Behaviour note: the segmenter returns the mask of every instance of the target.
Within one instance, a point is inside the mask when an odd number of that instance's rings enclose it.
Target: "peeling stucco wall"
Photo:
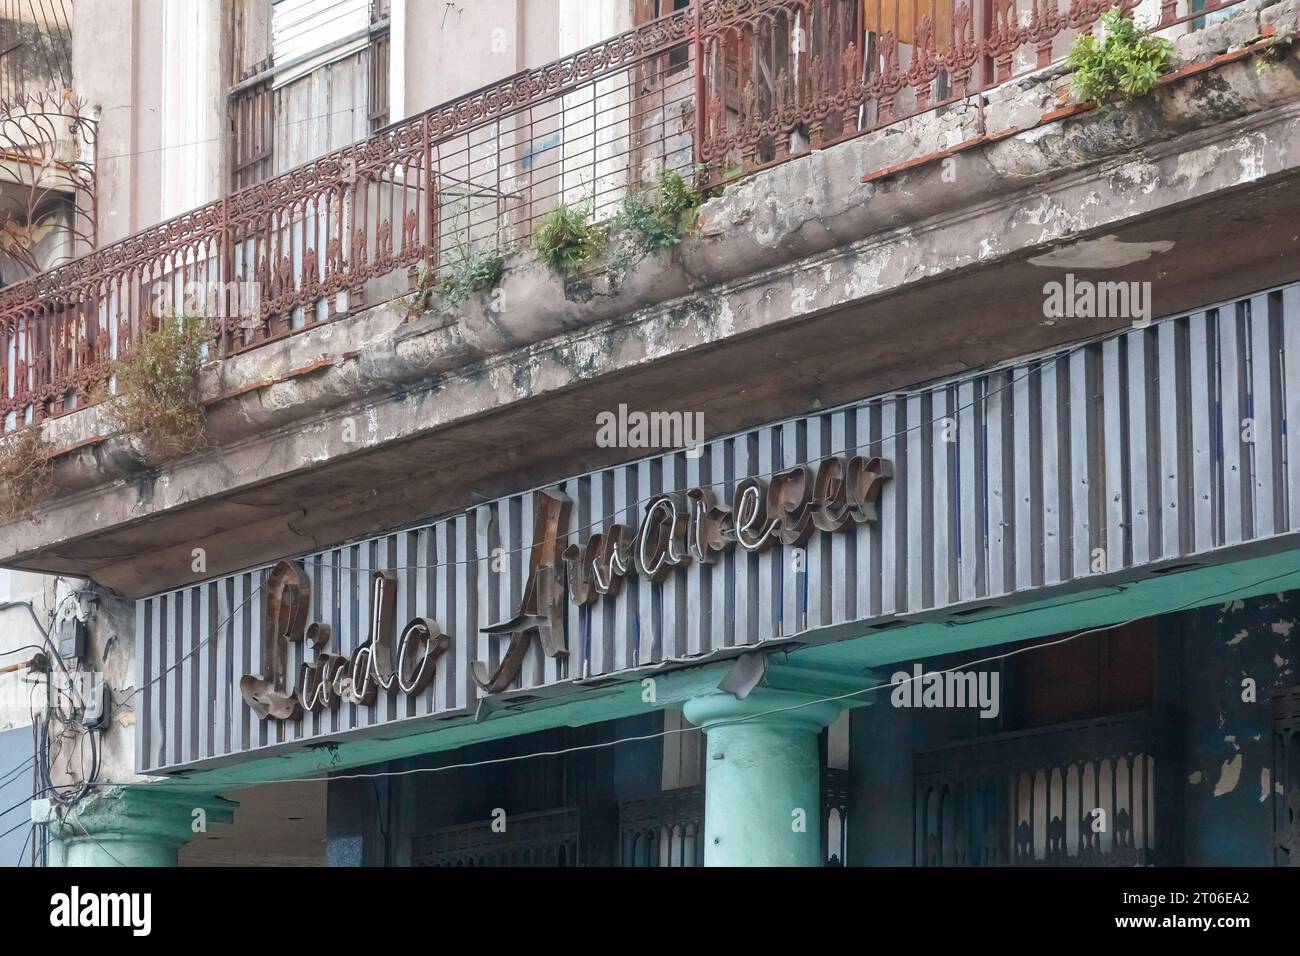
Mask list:
[[[1300,620],[1300,593],[1291,592],[1207,607],[1181,615],[1183,708],[1186,717],[1184,747],[1186,862],[1191,865],[1270,865],[1273,861],[1273,797],[1281,788],[1273,779],[1273,748],[1270,691],[1297,683],[1295,626]]]
[[[1268,866],[1273,864],[1273,759],[1270,690],[1296,684],[1294,627],[1300,620],[1300,593],[1295,591],[1166,615],[1156,619],[1160,636],[1155,652],[1156,684],[1153,712],[1165,712],[1174,736],[1162,745],[1183,762],[1179,774],[1166,774],[1156,765],[1157,787],[1166,780],[1179,791],[1164,790],[1155,800],[1155,823],[1160,832],[1170,828],[1181,843],[1182,864],[1193,866]],[[953,709],[900,709],[879,703],[853,711],[849,864],[907,866],[913,864],[913,754],[998,730],[981,724],[972,712]],[[971,656],[926,661],[928,671],[957,665]],[[1253,701],[1243,700],[1243,679],[1254,679],[1258,691]]]

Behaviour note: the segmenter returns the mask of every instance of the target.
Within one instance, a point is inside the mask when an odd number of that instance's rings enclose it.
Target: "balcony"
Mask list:
[[[625,197],[673,170],[702,191],[836,143],[945,108],[1062,59],[1073,36],[1092,25],[1108,3],[1079,0],[1006,0],[990,7],[951,0],[888,4],[875,0],[702,0],[695,5],[381,130],[372,137],[0,291],[0,353],[7,359],[0,403],[4,432],[85,406],[99,389],[111,385],[114,361],[169,311],[191,311],[209,317],[213,357],[262,346],[410,291],[421,268],[438,270],[467,248],[515,249],[527,243],[539,219],[561,202],[581,203],[595,220],[611,216]],[[1158,11],[1163,31],[1189,30],[1229,4],[1166,0]]]
[[[1150,6],[1188,54],[1147,100],[1108,114],[1060,104],[1069,80],[1054,63],[1102,7],[1074,5],[1045,35],[1043,7],[1026,0],[970,24],[964,9],[894,22],[843,0],[765,0],[744,4],[704,2],[383,129],[368,139],[0,291],[1,414],[8,433],[38,422],[52,461],[52,493],[39,502],[41,522],[10,522],[0,543],[0,564],[89,577],[132,597],[193,583],[192,552],[202,547],[211,576],[354,539],[629,460],[626,450],[592,447],[593,409],[707,408],[709,436],[719,436],[1114,331],[1128,322],[1112,316],[1052,324],[1039,315],[1046,264],[1065,245],[1085,246],[1089,262],[1136,248],[1105,279],[1146,282],[1158,266],[1163,316],[1290,280],[1286,226],[1300,211],[1300,136],[1289,135],[1300,82],[1292,70],[1255,71],[1261,29],[1290,31],[1291,21],[1264,22],[1285,8]],[[151,457],[94,405],[114,388],[113,367],[165,313],[202,313],[210,333],[198,391],[207,411],[208,450],[181,458]],[[603,220],[668,170],[709,193],[696,235],[621,274],[609,263],[561,279],[537,262],[530,238],[539,220],[564,200]],[[422,277],[452,270],[467,248],[508,256],[499,286],[445,311],[410,317],[404,302]],[[1215,222],[1216,253],[1180,239]],[[354,441],[335,424],[365,424]]]

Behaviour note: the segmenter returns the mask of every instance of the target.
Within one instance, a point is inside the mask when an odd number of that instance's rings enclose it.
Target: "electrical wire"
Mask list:
[[[33,799],[41,796],[48,791],[44,789],[40,789],[25,797],[19,802],[10,806],[4,810],[0,810],[0,818],[1,818],[21,807],[28,806]]]
[[[114,715],[146,689],[156,683],[211,642],[216,640],[234,617],[264,586],[263,582],[255,586],[244,600],[209,634],[203,638],[192,648],[149,681],[133,689],[131,693],[112,707]],[[531,543],[528,547],[496,550],[493,555],[470,559],[454,560],[432,565],[400,565],[387,568],[387,570],[416,570],[474,564],[504,555],[528,553],[538,545],[567,540],[571,534],[603,526],[608,521],[617,518],[621,512],[615,512],[579,526],[562,536]],[[972,407],[1023,380],[1030,374],[1028,370],[1020,379],[1013,379],[983,394],[969,403],[952,410],[957,413]],[[943,416],[905,428],[869,444],[889,442],[916,429],[936,424],[950,416]],[[767,477],[800,464],[811,465],[816,463],[811,461],[786,465],[769,472],[760,472],[745,477]],[[1087,340],[1054,357],[1059,361],[1073,352],[1075,348],[1081,349],[1093,344],[1094,340]],[[653,500],[658,495],[652,495],[629,503],[626,511]],[[425,530],[434,527],[434,523],[408,528],[407,532]],[[330,565],[331,570],[363,572],[359,568],[343,568],[338,565]],[[713,488],[731,483],[724,479],[701,486]],[[298,558],[302,563],[324,566],[318,559]],[[826,455],[841,454],[856,449],[842,449]],[[841,408],[856,407],[857,403],[849,403]],[[834,408],[826,413],[834,413]]]
[[[71,794],[65,793],[51,779],[49,772],[52,761],[49,754],[49,719],[42,726],[40,737],[40,759],[38,763],[39,778],[46,792],[50,792],[54,801],[62,805],[76,804],[90,791],[98,777],[100,766],[100,751],[97,731],[83,729],[83,733],[78,738],[79,742],[89,737],[91,752],[91,765],[89,773],[83,774],[80,782],[70,786],[76,787]],[[69,762],[65,767],[65,773],[71,773],[71,766]],[[64,737],[60,734],[60,754]]]
[[[439,767],[343,774],[272,779],[250,782],[247,786],[299,784],[312,781],[378,780],[477,768],[546,757],[555,757],[663,738],[676,734],[696,732],[699,728],[689,725],[661,731],[571,747],[444,765]],[[1157,615],[1141,615],[1127,620],[1086,629],[1056,640],[1036,643],[966,662],[921,676],[952,673],[983,664],[1001,661],[1032,651],[1061,645],[1090,636],[1130,626]],[[871,685],[854,691],[810,700],[715,723],[712,727],[728,727],[821,704],[840,702],[880,690],[894,688],[918,679],[915,674],[902,681]],[[1248,585],[1196,598],[1160,613],[1166,615],[1213,603],[1217,599],[1232,596],[1296,574],[1294,570],[1266,577]],[[84,789],[145,787],[150,789],[196,787],[212,791],[212,783],[179,779],[164,783],[114,783],[88,782]],[[74,808],[73,820],[86,836],[119,865],[124,865],[89,832]],[[39,791],[29,798],[1,812],[0,817],[27,804],[43,791]],[[23,821],[0,835],[4,837],[30,823]]]
[[[939,424],[1029,379],[1038,368],[1028,368],[1022,373],[974,398],[970,402],[955,406],[945,415],[919,422],[878,438],[865,441],[853,447],[838,448],[822,453],[817,459],[783,464],[768,471],[756,471],[735,478],[701,482],[691,487],[714,489],[734,484],[747,478],[768,478],[793,468],[816,465],[826,457],[862,451],[867,446],[882,445],[919,430]],[[456,559],[427,564],[385,565],[385,570],[435,570],[439,568],[477,565],[496,558],[530,553],[536,546],[568,541],[573,534],[602,529],[610,522],[623,517],[625,513],[650,502],[666,492],[660,491],[628,502],[623,508],[578,524],[565,533],[516,547],[494,549],[490,554],[472,558]],[[1084,340],[1068,348],[1039,356],[1028,361],[1039,367],[1047,361],[1061,361],[1109,337],[1110,333]],[[343,573],[371,574],[373,570],[325,563],[322,559],[300,555],[291,559],[309,565]],[[924,388],[890,393],[894,400],[901,400],[933,391],[938,385]],[[448,519],[443,518],[403,528],[404,533],[430,530]],[[817,413],[826,415],[859,407],[873,400],[852,402]],[[507,496],[522,497],[561,482],[551,482]],[[632,460],[616,467],[623,467],[638,463]],[[984,374],[993,374],[1001,369],[994,367]]]
[[[56,663],[66,679],[66,686],[57,687],[58,697],[70,700],[71,719],[59,721],[63,725],[58,736],[54,756],[50,752],[50,724],[55,718],[54,695],[56,688],[52,672],[46,674],[46,706],[43,720],[37,722],[32,698],[35,688],[29,694],[29,711],[35,736],[34,744],[37,780],[44,786],[39,793],[51,793],[56,804],[67,805],[83,799],[98,776],[100,761],[98,741],[93,732],[85,732],[90,734],[91,768],[74,787],[71,793],[66,793],[52,782],[49,769],[63,752],[64,743],[75,736],[76,715],[85,711],[85,702],[58,648],[51,639],[49,631],[68,601],[88,593],[83,589],[75,589],[64,595],[50,612],[48,625],[42,625],[31,601],[0,602],[0,609],[21,607],[26,609],[47,647],[51,658]],[[70,752],[65,767],[65,772],[72,775]],[[57,575],[53,583],[56,590],[63,577]],[[78,755],[85,753],[79,740]]]
[[[1115,335],[1111,332],[1100,334],[1028,360],[1020,359],[1027,366],[1021,374],[1010,376],[1006,382],[982,392],[967,403],[955,406],[948,414],[934,417],[850,448],[843,448],[823,453],[818,459],[787,464],[766,472],[757,472],[728,481],[724,478],[697,486],[715,488],[732,484],[748,477],[765,478],[794,467],[814,465],[824,457],[858,451],[867,446],[882,445],[921,429],[931,427],[978,405],[1026,380],[1046,362],[1061,362]],[[527,554],[539,545],[567,541],[573,534],[600,528],[632,509],[647,503],[664,492],[660,492],[630,502],[622,509],[581,524],[562,535],[510,549],[494,549],[492,554],[473,558],[455,559],[431,565],[394,565],[385,570],[424,570],[479,564],[486,560],[517,554]],[[207,645],[217,639],[233,618],[263,587],[264,581],[255,586],[244,601],[213,630],[162,672],[138,687],[114,706],[111,713],[115,715],[142,692],[156,683]],[[322,559],[299,556],[294,559],[308,565],[333,571],[370,574],[374,570],[342,566],[338,564],[326,565]],[[890,393],[896,401],[934,391],[941,384]],[[863,406],[863,401],[854,401],[818,413],[829,414]],[[434,521],[404,529],[408,533],[431,529],[441,522]],[[1008,368],[1013,362],[1008,362],[985,371],[986,376]],[[388,301],[395,302],[409,294],[404,294]],[[532,489],[550,487],[553,483]]]
[[[1063,361],[1115,336],[1115,331],[1093,335],[1064,348],[1054,350],[1025,359],[1015,359],[990,368],[981,374],[986,377],[1004,370],[1014,364],[1025,364],[1026,368],[1003,383],[990,388],[967,403],[955,405],[946,414],[921,421],[877,438],[865,440],[852,447],[837,448],[821,453],[817,459],[783,464],[766,471],[757,471],[731,479],[719,479],[696,484],[691,487],[714,489],[738,483],[746,478],[769,478],[792,468],[816,466],[825,457],[858,452],[869,446],[879,446],[944,422],[1029,379],[1047,363]],[[495,548],[490,555],[444,561],[432,564],[385,565],[386,570],[422,570],[475,565],[496,558],[530,553],[535,546],[567,541],[573,534],[602,529],[610,522],[668,492],[660,491],[628,502],[623,508],[576,525],[568,531],[553,538],[509,548]],[[890,392],[888,396],[895,401],[903,401],[954,385],[949,380],[917,388]],[[329,564],[316,557],[300,555],[292,558],[305,564],[343,573],[371,574],[373,570]],[[857,400],[817,412],[821,416],[863,407],[885,397],[875,399]],[[403,528],[405,533],[429,530],[448,519],[445,517]],[[507,496],[514,497],[525,496],[561,482],[549,482]],[[387,300],[387,305],[409,297],[409,292]],[[610,467],[625,467],[647,459],[640,459]],[[1203,311],[1213,311],[1217,304]]]
[[[37,825],[33,822],[29,824],[30,828],[19,851],[15,867],[21,867],[22,863],[23,857],[31,840]]]
[[[0,834],[0,840],[7,836],[25,826],[32,826],[32,822],[28,819],[23,821]],[[1,817],[4,814],[0,814]]]
[[[125,867],[126,865],[106,848],[100,841],[89,832],[80,818],[80,814],[79,810],[74,810],[73,821],[81,829],[83,834],[92,842],[118,866]]]
[[[1,789],[13,782],[22,771],[29,768],[35,760],[35,755],[26,758],[17,766],[0,778],[0,789]]]
[[[26,609],[49,650],[52,660],[57,663],[67,679],[69,687],[80,696],[76,690],[72,675],[68,670],[57,647],[53,642],[46,627],[42,625],[36,613],[31,601],[6,601],[0,603],[0,611],[12,608],[22,607]]]
[[[263,587],[259,583],[232,613],[227,616],[226,620],[219,624],[212,634],[205,638],[185,655],[174,662],[165,670],[147,683],[137,688],[114,708],[114,711],[133,700],[142,691],[163,678],[209,642],[218,638],[235,614],[247,604],[258,592]],[[920,428],[931,426],[944,419],[976,405],[1026,379],[1032,374],[1032,369],[1027,369],[1022,376],[1014,376],[1004,384],[989,390],[965,405],[960,405],[951,410],[950,415],[941,416],[903,429],[892,434],[870,442],[872,444],[888,442]],[[95,732],[87,732],[91,738],[92,760],[92,773],[83,781],[72,802],[79,798],[92,786],[97,786],[92,781],[97,772],[99,759]],[[581,525],[575,530],[582,531],[601,526],[607,521],[617,517],[624,511],[634,508],[651,500],[658,495],[653,495],[629,503],[626,507],[618,512],[594,520],[585,526]],[[481,562],[485,557],[442,562],[436,565],[412,565],[396,566],[393,570],[418,569],[426,569],[430,567],[456,566],[462,564],[475,564]],[[1043,357],[1039,362],[1051,360],[1060,360],[1086,348],[1094,344],[1095,340],[1091,340],[1074,345],[1068,349],[1050,356]],[[1044,647],[1059,643],[1063,643],[1067,640],[1073,640],[1086,635],[1133,623],[1130,621],[1082,632],[1076,635],[1048,644],[1034,645],[1034,647]],[[880,689],[887,686],[895,686],[891,684],[867,688],[834,698],[827,698],[821,701],[810,702],[796,706],[808,706],[812,703],[819,703],[839,700]],[[539,544],[548,542],[533,542],[529,546],[509,549],[498,549],[494,554],[513,554],[526,553]],[[814,462],[802,462],[795,465],[788,464],[769,472],[759,472],[743,477],[767,477],[800,464],[810,465]],[[1024,648],[1005,654],[970,663],[984,663],[990,661],[1003,659],[1034,648]],[[621,742],[649,739],[658,736],[664,736],[664,734],[657,734],[641,737],[627,738],[627,741],[613,741],[591,746],[614,746]],[[519,758],[501,758],[504,759],[525,759],[529,756],[538,756],[553,755],[572,752],[576,750],[590,749],[590,746],[561,751],[556,751],[533,755],[525,755]],[[66,675],[71,678],[60,656],[50,640],[48,634],[43,634],[50,645],[56,659]],[[701,485],[701,487],[716,487],[733,483],[725,480],[720,480]],[[65,725],[64,732],[59,735],[58,742],[58,754],[62,754],[62,744],[68,729]],[[48,731],[42,737],[44,751],[47,756],[50,743]],[[362,568],[344,568],[336,565],[332,567],[342,571],[354,571],[362,574]],[[434,526],[432,523],[414,528],[406,529],[410,531],[423,530]],[[56,610],[54,617],[61,610],[62,606],[72,595],[66,595]],[[553,540],[567,540],[573,532],[571,531]],[[317,566],[321,566],[319,559],[307,559],[306,563],[313,563]],[[845,448],[827,454],[837,454],[853,450]],[[484,765],[482,763],[459,765],[463,767]],[[42,768],[46,775],[45,780],[48,783],[48,767]],[[334,779],[354,779],[354,777],[341,776]],[[1193,605],[1189,604],[1179,608],[1175,608],[1174,612]],[[346,110],[336,111],[339,113],[355,111],[355,107],[353,110]],[[7,654],[16,652],[18,649],[2,652]],[[29,648],[40,649],[35,645],[25,645]],[[56,794],[60,793],[52,786],[47,789],[53,790]],[[321,117],[308,117],[298,122]],[[437,769],[453,769],[449,768],[423,768],[428,770]],[[1195,599],[1195,603],[1203,603],[1203,599]],[[298,779],[281,782],[300,782]],[[765,714],[758,714],[753,717],[765,716]],[[119,154],[123,156],[138,154]],[[685,728],[685,730],[693,730],[696,728]],[[215,140],[206,140],[201,142],[210,142]],[[371,573],[367,568],[364,573]],[[487,761],[487,763],[498,762],[500,761]],[[1137,617],[1134,621],[1144,619]],[[179,144],[182,145],[198,145],[194,144]],[[335,114],[322,114],[324,116]],[[969,664],[959,666],[971,666]],[[110,156],[105,158],[115,158]],[[1271,579],[1266,579],[1264,583]],[[1277,575],[1281,577],[1286,575]]]
[[[137,687],[115,704],[110,711],[110,717],[115,715],[124,707],[146,689],[152,686],[209,643],[217,638],[234,618],[261,590],[265,583],[260,583],[251,589],[248,595],[219,623],[211,634],[204,638],[189,651],[152,679]]]
[[[559,756],[663,738],[676,734],[694,732],[700,728],[689,726],[553,750],[535,752],[427,768],[412,768],[403,770],[332,774],[326,771],[324,775],[257,780],[237,786],[287,785],[315,781],[373,780],[444,772],[449,770],[470,769],[545,757]],[[1300,573],[1300,568],[1277,574],[1215,594],[1202,596],[1156,614],[1141,615],[1122,621],[1086,629],[1053,641],[1037,643],[955,665],[929,674],[948,674],[982,664],[1000,661],[1042,648],[1058,646],[1087,637],[1123,628],[1157,616],[1167,615],[1214,603],[1217,599],[1230,597]],[[715,723],[712,727],[728,727],[821,704],[840,702],[880,690],[894,688],[918,679],[915,674],[902,681],[870,685],[851,692],[813,699]],[[105,787],[143,787],[152,789],[193,787],[209,791],[222,788],[207,781],[194,781],[181,778],[159,783],[96,784]],[[974,621],[950,625],[956,627],[970,626]]]
[[[96,156],[97,163],[109,160],[125,159],[173,150],[213,144],[221,141],[221,137],[212,137],[199,140],[101,156]],[[311,115],[283,123],[279,128],[291,127],[314,121],[327,120],[340,115],[357,112],[366,109],[360,105],[349,108]],[[308,160],[309,164],[331,154],[335,150],[331,150],[312,160]],[[347,145],[360,146],[370,141],[366,139]],[[255,184],[249,188],[255,188],[260,184]]]

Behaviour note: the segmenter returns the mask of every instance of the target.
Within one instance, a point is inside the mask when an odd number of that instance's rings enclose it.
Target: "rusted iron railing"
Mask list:
[[[419,268],[439,269],[474,248],[508,249],[528,240],[535,223],[561,201],[582,204],[594,219],[611,216],[628,193],[649,188],[668,170],[700,186],[758,169],[984,90],[1063,55],[1070,36],[1099,17],[1107,0],[818,0],[699,0],[681,10],[378,131],[368,138],[0,291],[0,433],[80,407],[111,381],[113,362],[164,315],[183,310],[208,316],[215,354],[250,348],[410,290]],[[1182,0],[1146,1],[1165,26],[1226,6],[1213,0],[1193,10]]]
[[[527,240],[534,223],[561,200],[588,203],[592,216],[608,216],[629,190],[657,180],[664,168],[689,174],[692,161],[690,126],[692,13],[684,9],[537,69],[527,71],[379,131],[366,141],[339,150],[0,291],[0,356],[5,357],[0,419],[4,431],[79,407],[111,379],[113,361],[170,312],[204,313],[210,320],[214,351],[222,353],[248,348],[408,291],[419,267],[437,267],[472,247],[506,247]]]
[[[752,171],[964,99],[1064,59],[1075,36],[1088,31],[1112,5],[1169,35],[1176,26],[1187,32],[1232,3],[1215,0],[707,0],[698,6],[696,62],[702,64],[698,82],[703,109],[697,114],[696,154],[709,184]]]

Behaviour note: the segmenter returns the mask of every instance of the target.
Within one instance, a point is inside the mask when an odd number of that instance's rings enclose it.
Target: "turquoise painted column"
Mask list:
[[[130,786],[112,788],[91,794],[73,806],[51,808],[42,818],[34,808],[33,816],[36,821],[49,824],[52,840],[50,864],[69,867],[136,866],[161,867],[176,866],[180,848],[191,839],[201,836],[213,823],[231,823],[236,804],[209,792],[186,792],[181,786],[172,789]]]
[[[694,698],[683,705],[686,718],[703,729],[706,737],[705,822],[705,866],[819,866],[824,864],[818,735],[842,710],[841,702],[823,702],[823,695],[755,686],[742,699],[725,691]]]

